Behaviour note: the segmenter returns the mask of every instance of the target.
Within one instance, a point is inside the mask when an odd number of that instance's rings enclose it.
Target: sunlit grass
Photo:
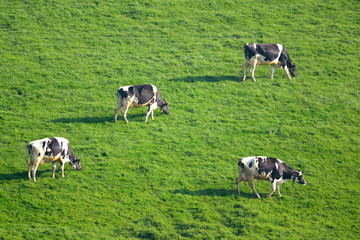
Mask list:
[[[357,16],[358,4],[354,1],[304,1],[300,2],[262,1],[257,5],[252,1],[108,1],[104,2],[42,1],[36,3],[15,1],[0,5],[0,136],[0,239],[179,239],[183,238],[196,239],[355,239],[359,233],[358,223],[359,171],[357,167],[359,152],[359,64],[356,55],[359,48]],[[247,183],[241,183],[242,195],[235,194],[235,179],[237,175],[237,161],[241,156],[266,155],[282,159],[294,168],[303,170],[307,185],[292,187],[290,182],[282,185],[283,199],[275,195],[267,199],[256,199]],[[37,184],[26,179],[25,145],[31,140],[60,135],[69,139],[75,154],[81,158],[84,171],[76,172],[66,165],[65,178],[51,179],[51,164],[39,167]],[[241,84],[241,66],[244,62],[242,47],[246,42],[272,42],[284,44],[298,67],[298,77],[288,81],[283,69],[277,69],[273,80],[269,79],[270,69],[266,66],[257,67],[257,84],[249,78]],[[130,109],[128,126],[120,119],[116,124],[112,122],[116,99],[116,90],[120,85],[154,83],[170,106],[170,116],[155,110],[155,120],[144,123],[146,108]],[[256,181],[257,190],[263,195],[270,191],[270,182]]]

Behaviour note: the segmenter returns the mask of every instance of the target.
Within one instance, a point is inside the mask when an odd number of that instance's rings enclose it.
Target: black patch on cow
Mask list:
[[[46,143],[46,141],[43,141],[42,143],[42,147],[44,150]]]
[[[244,163],[243,165],[242,159],[239,159],[238,164],[238,166],[241,166],[241,168],[244,168]]]
[[[135,94],[134,87],[135,86],[130,86],[128,89],[128,93],[130,93],[130,97],[131,96]]]
[[[38,157],[39,156],[42,154],[38,153]]]
[[[163,99],[162,98],[160,94],[159,89],[156,93],[156,100],[157,104],[160,108],[165,114],[170,114],[169,111],[168,107],[168,103]]]
[[[253,44],[245,44],[244,47],[244,54],[246,59],[248,60],[252,57],[256,55],[256,52]]]
[[[294,175],[297,171],[290,167],[285,163],[284,162],[282,163],[281,164],[279,169],[281,170],[281,174],[283,177],[283,179],[292,179],[293,173]]]
[[[277,45],[278,44],[269,43],[265,43],[267,44],[245,44],[244,47],[244,54],[246,59],[248,60],[257,54],[259,54],[265,57],[265,61],[271,61],[275,60],[278,57],[279,53],[279,49]]]
[[[55,138],[50,138],[50,140],[47,147],[50,152],[45,152],[45,155],[51,155],[55,156],[59,154],[63,150],[60,145],[59,141]]]
[[[119,90],[118,88],[118,96],[121,96],[121,98],[125,98],[128,97],[128,93],[127,92],[122,89],[124,88],[120,88]]]
[[[277,162],[279,162],[279,160],[275,158],[269,157],[268,158],[267,156],[266,161],[270,161],[274,163]]]
[[[249,165],[249,168],[252,168],[253,162],[252,160]]]
[[[152,85],[148,84],[145,84],[141,85],[134,85],[134,86],[129,88],[129,92],[134,91],[134,93],[138,99],[138,104],[144,104],[148,102],[152,99],[154,98],[154,90]],[[131,91],[130,88],[133,88]]]
[[[259,174],[264,173],[264,171],[267,175],[270,171],[271,172],[271,176],[270,176],[273,180],[282,178],[285,180],[291,179],[293,175],[296,171],[285,163],[284,162],[280,162],[277,158],[267,157],[263,162],[258,164],[259,168],[258,170]],[[278,167],[275,167],[277,163]]]
[[[265,57],[265,61],[272,61],[276,59],[278,57],[279,53],[279,49],[277,45],[278,44],[274,44],[270,43],[268,44],[257,44],[256,47],[256,52],[260,54]]]
[[[266,159],[258,158],[258,173],[261,174],[263,173],[268,174],[270,172],[272,172],[272,178],[276,171],[276,168],[275,163],[279,163],[279,161],[275,158],[267,157]]]

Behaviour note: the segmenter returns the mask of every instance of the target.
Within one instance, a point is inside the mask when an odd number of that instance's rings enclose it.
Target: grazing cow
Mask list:
[[[158,107],[160,107],[161,111],[167,114],[169,114],[167,102],[161,98],[160,92],[158,90],[156,86],[149,84],[144,84],[142,85],[137,85],[120,87],[117,94],[118,98],[118,102],[117,106],[115,110],[114,122],[117,122],[117,117],[121,107],[124,106],[122,113],[125,123],[128,124],[128,121],[126,115],[129,108],[135,107],[139,107],[148,106],[148,109],[145,120],[146,123],[150,114],[154,121],[153,111]]]
[[[55,137],[51,138],[46,138],[30,142],[26,147],[27,152],[30,157],[30,161],[28,165],[28,176],[31,181],[31,170],[33,174],[33,179],[36,183],[36,172],[38,167],[45,162],[52,162],[52,177],[55,178],[56,163],[58,162],[61,165],[62,177],[64,177],[64,165],[66,162],[70,162],[70,164],[74,169],[78,170],[82,169],[79,158],[73,154],[68,140],[64,138],[59,137]]]
[[[279,44],[266,43],[264,44],[257,44],[254,43],[250,44],[244,44],[244,53],[246,60],[242,67],[243,74],[242,81],[246,81],[246,67],[251,66],[250,70],[252,77],[253,81],[256,82],[254,74],[256,66],[261,65],[271,65],[271,78],[272,80],[275,70],[275,66],[280,67],[284,69],[289,79],[291,79],[291,76],[296,77],[296,68],[295,63],[293,63],[286,49],[283,45]]]
[[[295,181],[303,185],[307,185],[302,175],[302,172],[295,170],[287,165],[286,163],[278,159],[264,156],[261,157],[257,156],[254,157],[246,157],[242,158],[238,161],[239,171],[239,176],[236,180],[236,187],[239,194],[240,194],[239,183],[242,181],[247,181],[254,192],[258,198],[261,198],[254,186],[254,179],[265,180],[269,180],[272,184],[272,190],[266,197],[272,196],[276,189],[281,197],[280,189],[280,185],[287,180],[293,180],[293,185]]]

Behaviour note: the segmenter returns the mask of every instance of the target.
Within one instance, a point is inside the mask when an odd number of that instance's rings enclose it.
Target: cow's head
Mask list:
[[[163,100],[162,104],[161,102],[160,110],[166,114],[170,114],[169,111],[167,102],[164,100]]]
[[[75,158],[71,161],[70,162],[70,166],[75,169],[77,170],[81,170],[82,168],[81,163],[80,165],[80,160],[76,155]]]
[[[296,171],[296,172],[292,174],[293,183],[293,185],[295,181],[300,184],[305,185],[306,185],[306,182],[302,175],[302,172],[300,171]]]
[[[291,75],[291,76],[296,77],[296,66],[294,62],[293,65],[292,63],[290,67],[289,65],[289,71]]]

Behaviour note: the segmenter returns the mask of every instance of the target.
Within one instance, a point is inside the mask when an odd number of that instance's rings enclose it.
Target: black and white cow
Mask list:
[[[36,182],[36,172],[38,167],[45,162],[52,162],[52,177],[55,178],[56,162],[60,163],[62,173],[62,177],[64,177],[64,165],[66,162],[70,162],[70,164],[74,169],[78,170],[82,169],[79,158],[73,154],[72,150],[67,139],[59,137],[54,137],[50,138],[46,138],[30,142],[26,147],[27,152],[30,157],[30,161],[28,165],[28,176],[31,181],[31,170],[32,172],[34,182]]]
[[[124,120],[127,125],[128,121],[126,115],[129,108],[135,107],[139,107],[148,106],[148,109],[145,120],[146,123],[150,114],[154,121],[153,111],[158,107],[160,107],[161,111],[169,115],[168,105],[166,101],[162,99],[159,91],[156,86],[149,84],[144,84],[142,85],[124,86],[119,88],[117,93],[118,99],[118,103],[115,112],[114,121],[117,122],[117,117],[122,106],[124,107],[122,113]]]
[[[270,43],[260,44],[253,43],[249,44],[244,44],[244,53],[246,61],[242,67],[243,74],[242,81],[246,81],[246,70],[248,66],[251,66],[250,69],[253,81],[256,82],[254,74],[257,65],[271,65],[271,78],[272,80],[275,70],[275,66],[279,67],[284,69],[289,79],[291,79],[291,76],[296,77],[296,65],[292,61],[286,49],[283,45],[279,44],[274,44]]]
[[[239,176],[236,180],[236,187],[239,194],[240,194],[239,183],[242,181],[247,181],[254,192],[258,198],[261,198],[256,189],[255,190],[254,179],[265,180],[269,180],[272,184],[272,190],[266,197],[270,196],[277,190],[280,196],[282,196],[280,192],[280,185],[287,180],[293,180],[293,185],[295,181],[303,185],[307,185],[302,175],[302,172],[294,169],[290,167],[284,162],[278,159],[264,156],[254,156],[252,157],[247,157],[241,158],[238,162],[239,172]]]

